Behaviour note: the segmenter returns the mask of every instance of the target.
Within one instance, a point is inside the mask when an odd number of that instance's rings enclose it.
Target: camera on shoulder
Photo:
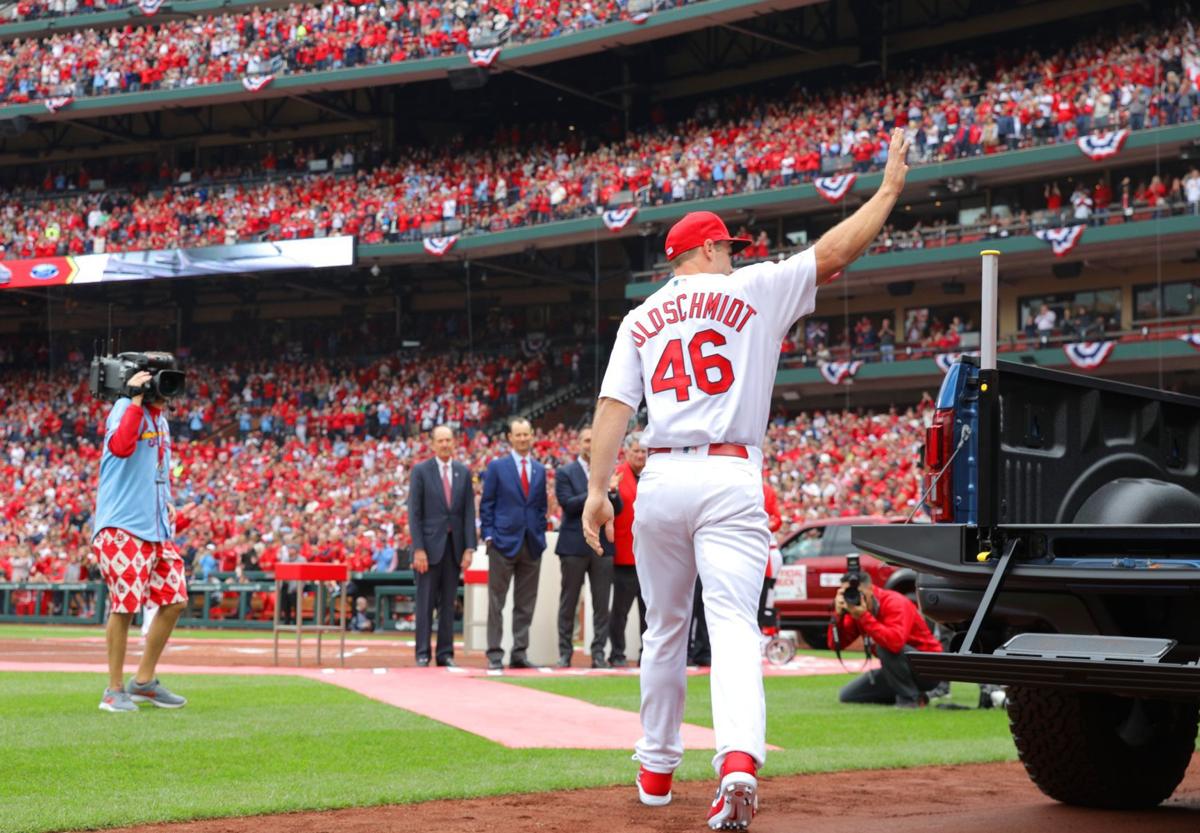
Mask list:
[[[95,356],[91,364],[89,378],[89,390],[94,397],[112,401],[141,394],[151,401],[163,401],[175,398],[185,393],[186,373],[177,369],[176,359],[171,353],[156,351],[140,352],[123,352],[116,355]],[[129,385],[129,380],[141,370],[151,373],[151,380],[135,389]]]

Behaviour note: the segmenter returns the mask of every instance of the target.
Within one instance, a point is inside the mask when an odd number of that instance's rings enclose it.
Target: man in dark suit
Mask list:
[[[441,425],[434,428],[431,435],[435,456],[415,466],[411,472],[408,505],[409,526],[413,549],[413,568],[417,575],[416,602],[416,658],[418,666],[429,666],[433,609],[438,608],[437,665],[453,667],[454,613],[460,574],[469,567],[476,540],[474,498],[470,472],[464,464],[452,459],[455,443],[453,431],[447,426]]]
[[[533,439],[532,427],[527,420],[515,419],[510,423],[508,437],[512,452],[491,462],[485,472],[480,507],[481,532],[488,545],[489,565],[488,670],[502,669],[503,609],[510,583],[515,587],[512,619],[513,641],[509,663],[511,668],[533,668],[526,655],[529,641],[529,629],[536,601],[541,555],[545,548],[547,497],[545,468],[530,455]]]
[[[560,467],[556,473],[555,492],[563,512],[556,551],[560,557],[562,578],[558,619],[559,645],[558,667],[570,667],[573,651],[573,635],[579,598],[585,576],[589,579],[593,606],[593,636],[591,651],[593,668],[608,668],[604,650],[608,639],[610,598],[613,580],[613,561],[614,545],[602,536],[603,555],[597,555],[584,540],[582,528],[582,512],[588,493],[591,429],[587,427],[580,432],[578,460]],[[614,474],[609,494],[616,514],[623,509]]]

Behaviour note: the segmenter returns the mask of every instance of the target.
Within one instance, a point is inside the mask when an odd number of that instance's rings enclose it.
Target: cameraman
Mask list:
[[[844,575],[834,603],[834,617],[829,626],[828,641],[830,648],[840,651],[861,637],[868,639],[882,666],[879,671],[869,671],[843,687],[839,693],[840,703],[892,704],[900,708],[918,708],[928,703],[926,692],[937,687],[939,681],[929,681],[915,675],[905,655],[911,651],[942,652],[942,644],[933,636],[915,604],[901,593],[874,587],[870,575],[864,571]],[[853,579],[857,579],[860,598],[858,605],[848,605],[844,596]]]
[[[169,429],[162,402],[151,389],[152,373],[142,369],[129,378],[127,390],[144,392],[118,398],[107,416],[94,524],[93,549],[109,591],[110,614],[106,632],[110,681],[99,707],[108,712],[135,712],[139,701],[166,708],[181,708],[187,701],[160,685],[155,675],[156,664],[187,601],[184,562],[174,546],[175,516],[169,481],[171,466]],[[146,638],[145,649],[137,672],[126,687],[123,674],[128,632],[132,618],[148,601],[159,607]]]

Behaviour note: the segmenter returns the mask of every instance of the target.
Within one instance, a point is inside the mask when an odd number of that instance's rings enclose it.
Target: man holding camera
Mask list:
[[[93,549],[109,591],[110,614],[106,632],[110,681],[98,708],[111,712],[136,712],[138,702],[149,702],[161,708],[181,708],[187,700],[167,690],[155,677],[155,668],[167,641],[187,601],[184,562],[174,546],[175,514],[169,483],[171,464],[169,428],[152,371],[139,370],[127,382],[128,395],[118,398],[107,416],[101,462],[94,530]],[[123,671],[129,627],[134,615],[148,602],[159,607],[146,638],[144,653],[135,676],[125,685]]]
[[[838,695],[841,703],[893,704],[899,708],[918,708],[928,703],[927,692],[937,687],[939,681],[929,681],[914,674],[905,655],[913,651],[942,652],[942,645],[932,634],[915,604],[902,593],[874,587],[870,574],[858,569],[857,559],[851,559],[850,570],[844,577],[834,602],[834,614],[829,627],[828,642],[830,648],[840,651],[861,637],[868,643],[868,652],[873,651],[880,661],[881,670],[867,672],[842,688]]]

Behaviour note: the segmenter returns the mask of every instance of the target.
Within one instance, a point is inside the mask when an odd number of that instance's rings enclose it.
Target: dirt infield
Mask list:
[[[1029,833],[1194,833],[1200,829],[1200,759],[1198,755],[1175,797],[1155,811],[1119,813],[1064,807],[1044,797],[1028,780],[1019,764],[994,764],[784,777],[765,781],[760,815],[751,829],[757,833],[862,833],[867,830],[906,833],[993,831]],[[666,833],[700,833],[712,785],[705,781],[676,785],[674,803],[666,808],[642,808],[632,786],[567,792],[293,814],[123,828],[117,833],[375,833],[407,830],[453,833],[546,831],[552,833],[640,833],[651,830]]]

